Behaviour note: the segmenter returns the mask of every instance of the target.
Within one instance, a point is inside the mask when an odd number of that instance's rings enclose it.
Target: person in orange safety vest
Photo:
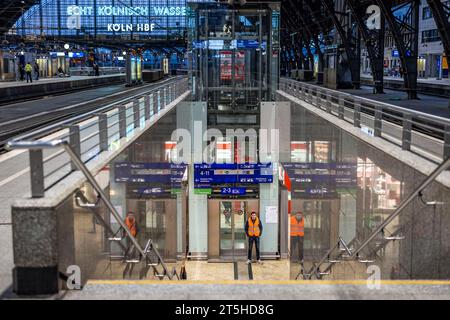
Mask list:
[[[304,218],[302,212],[298,211],[295,215],[290,217],[290,230],[291,252],[291,260],[303,262],[303,250],[304,228]]]
[[[138,228],[136,219],[134,213],[130,211],[127,215],[124,221],[134,238],[135,237],[136,237],[138,232]],[[125,231],[124,232],[124,238],[127,235]]]
[[[249,240],[248,251],[248,259],[247,264],[251,263],[252,256],[253,242],[255,245],[256,253],[258,264],[262,264],[260,257],[260,238],[262,234],[263,228],[262,224],[259,218],[257,217],[256,212],[252,212],[245,225],[245,231],[247,236]]]

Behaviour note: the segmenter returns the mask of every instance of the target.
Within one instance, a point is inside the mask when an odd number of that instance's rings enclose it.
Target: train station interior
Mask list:
[[[0,300],[42,299],[89,300],[379,300],[450,300],[450,0],[286,0],[280,1],[214,0],[11,0],[0,7]]]

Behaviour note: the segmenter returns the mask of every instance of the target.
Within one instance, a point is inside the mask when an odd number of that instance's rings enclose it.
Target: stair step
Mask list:
[[[113,238],[108,238],[109,241],[120,241],[124,238],[118,237],[111,237]]]
[[[127,261],[126,259],[126,263],[136,264],[142,261],[138,259],[128,259]]]

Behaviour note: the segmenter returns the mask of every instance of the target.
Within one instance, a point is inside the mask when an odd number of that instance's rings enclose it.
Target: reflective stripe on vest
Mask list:
[[[290,235],[293,236],[304,236],[304,219],[302,218],[299,223],[295,216],[292,216],[290,222]]]
[[[258,216],[257,219],[256,217],[254,224],[253,221],[250,216],[250,218],[248,220],[248,235],[251,237],[259,237],[260,235],[260,230],[259,226],[260,224]]]

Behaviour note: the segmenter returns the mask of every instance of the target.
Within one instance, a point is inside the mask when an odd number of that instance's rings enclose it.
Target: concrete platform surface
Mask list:
[[[16,81],[0,82],[0,89],[2,88],[6,88],[24,86],[30,86],[42,84],[53,83],[67,82],[74,81],[78,81],[87,79],[100,78],[106,78],[115,77],[121,74],[113,74],[109,75],[103,75],[98,77],[90,76],[78,76],[62,77],[42,78],[39,80],[35,80],[34,76],[33,78],[33,82],[28,84],[26,80],[22,81]]]
[[[441,300],[450,299],[450,281],[382,281],[379,289],[369,289],[365,281],[234,281],[185,281],[181,282],[159,281],[91,281],[80,291],[69,291],[61,298],[71,300],[85,299],[92,300],[126,299],[139,300],[375,300],[379,299],[388,300],[426,300],[430,299]]]
[[[418,94],[420,100],[408,100],[405,92],[403,92],[385,89],[385,94],[373,94],[373,88],[366,86],[362,86],[361,89],[351,89],[339,90],[339,91],[362,97],[373,100],[382,102],[425,113],[446,118],[450,118],[450,114],[449,99],[440,97],[422,94]]]
[[[443,79],[439,80],[436,78],[418,78],[418,83],[428,84],[432,84],[450,86],[450,78],[441,78]],[[403,82],[403,78],[399,77],[390,76],[386,76],[385,75],[384,80],[392,81],[396,81]],[[372,76],[367,74],[361,74],[361,78],[368,79],[372,79]]]

